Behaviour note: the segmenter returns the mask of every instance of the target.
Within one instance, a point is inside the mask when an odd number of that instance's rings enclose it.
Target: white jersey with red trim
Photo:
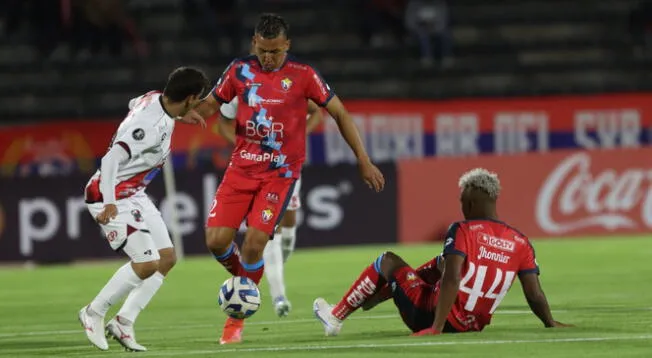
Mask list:
[[[144,189],[158,173],[170,152],[172,134],[174,129],[175,121],[165,110],[162,103],[162,94],[156,90],[133,99],[129,103],[130,112],[119,126],[111,142],[110,148],[115,145],[120,145],[129,155],[129,160],[119,165],[115,185],[115,194],[117,200],[129,197]],[[86,185],[85,196],[87,203],[102,202],[103,200],[99,185],[101,174],[99,168]]]

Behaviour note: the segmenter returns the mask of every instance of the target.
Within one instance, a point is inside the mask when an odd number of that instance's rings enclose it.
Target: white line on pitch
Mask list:
[[[0,339],[5,338],[27,337],[32,336],[55,335],[62,335],[77,334],[81,330],[46,330],[42,331],[23,332],[9,333],[0,333]],[[282,319],[271,321],[256,321],[247,323],[248,326],[291,324],[315,322],[315,319],[298,319],[290,320]],[[185,325],[180,325],[172,327],[164,327],[153,324],[157,328],[151,327],[140,328],[139,331],[158,331],[168,329],[185,329],[208,328],[215,327],[219,324],[207,324]],[[352,317],[347,320],[362,320],[385,319],[400,318],[399,314],[390,314],[386,315],[377,315]],[[518,315],[531,314],[530,310],[503,310],[496,312],[496,315]],[[647,311],[652,310],[652,307],[641,307],[637,308],[631,308],[626,311],[634,311]],[[572,310],[554,310],[553,313],[565,313],[572,312]],[[620,308],[626,308],[624,307],[614,306],[609,309]],[[595,308],[598,309],[604,309],[608,307]]]
[[[174,352],[170,351],[156,352],[148,352],[147,357],[155,357],[201,355],[228,353],[269,352],[308,351],[339,350],[362,349],[389,348],[402,348],[431,346],[468,345],[493,345],[516,344],[541,343],[573,343],[588,342],[646,340],[652,339],[652,335],[642,335],[638,336],[586,337],[560,338],[521,340],[498,340],[446,341],[436,340],[401,343],[379,343],[340,345],[315,345],[284,347],[235,348],[231,349],[197,350],[186,350]]]

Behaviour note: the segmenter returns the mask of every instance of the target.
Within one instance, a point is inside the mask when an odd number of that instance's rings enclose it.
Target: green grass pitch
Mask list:
[[[151,350],[145,353],[125,353],[116,342],[110,342],[110,351],[102,352],[89,345],[77,320],[77,310],[89,301],[121,263],[115,262],[46,267],[32,269],[0,267],[0,357],[126,357],[135,354],[146,357],[214,357],[223,356],[254,357],[526,357],[652,357],[652,264],[652,240],[644,238],[613,238],[608,239],[554,240],[533,241],[542,273],[541,279],[556,319],[578,327],[558,330],[545,329],[529,311],[517,282],[484,332],[419,338],[410,337],[390,300],[369,312],[356,312],[345,324],[339,337],[324,338],[322,327],[313,317],[311,307],[314,297],[322,296],[336,303],[363,268],[385,250],[393,250],[415,266],[439,253],[442,244],[411,246],[373,246],[297,251],[286,265],[286,280],[293,310],[288,318],[280,319],[274,316],[265,279],[261,285],[263,304],[260,311],[246,322],[243,344],[221,347],[217,342],[225,316],[217,306],[217,290],[227,275],[221,266],[207,257],[188,259],[178,264],[148,308],[142,313],[136,326],[139,341]]]

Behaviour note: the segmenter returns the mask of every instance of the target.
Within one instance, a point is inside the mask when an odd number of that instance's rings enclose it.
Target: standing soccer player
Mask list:
[[[507,224],[498,220],[496,206],[500,185],[497,175],[482,169],[474,169],[464,174],[460,179],[462,211],[466,220],[451,224],[446,237],[443,253],[415,270],[397,255],[391,252],[384,252],[365,270],[338,304],[331,306],[322,297],[314,301],[314,313],[324,327],[327,336],[333,336],[338,334],[345,319],[361,306],[366,310],[387,299],[392,297],[404,322],[415,335],[430,335],[445,332],[457,332],[480,331],[490,323],[493,314],[509,290],[516,276],[521,282],[526,299],[532,311],[543,323],[545,327],[568,327],[553,319],[546,297],[540,286],[539,271],[534,251],[527,237]]]
[[[100,168],[91,178],[85,189],[85,198],[89,212],[101,226],[112,249],[116,251],[122,250],[131,260],[119,268],[90,304],[80,310],[79,319],[90,342],[101,350],[108,350],[108,343],[105,337],[104,318],[110,307],[129,294],[117,315],[106,325],[106,334],[113,337],[129,351],[146,351],[145,347],[137,343],[133,327],[138,315],[148,304],[162,284],[165,277],[175,264],[176,256],[170,237],[160,213],[145,193],[145,189],[160,170],[170,152],[171,139],[176,120],[207,126],[202,117],[187,113],[199,103],[209,84],[208,78],[199,70],[182,66],[171,73],[163,93],[154,91],[129,101],[130,112],[119,126],[108,151],[102,159]]]
[[[253,41],[255,55],[234,60],[225,71],[208,97],[198,106],[198,111],[205,119],[215,113],[221,103],[227,103],[237,96],[240,102],[236,117],[236,143],[231,162],[219,186],[207,220],[206,239],[207,246],[217,260],[233,275],[246,276],[258,284],[264,272],[263,252],[287,206],[305,158],[307,99],[327,109],[338,125],[345,139],[357,157],[362,178],[370,188],[380,192],[384,186],[384,179],[380,171],[369,159],[356,126],[347,110],[316,70],[287,54],[290,46],[287,21],[276,14],[263,14],[256,26]],[[220,340],[221,344],[241,342],[244,321],[228,317]],[[241,222],[245,217],[248,225],[241,254],[233,240]]]
[[[280,221],[280,226],[274,235],[274,239],[268,242],[263,252],[263,260],[265,264],[265,275],[269,285],[275,311],[280,318],[288,315],[291,309],[291,304],[286,295],[284,276],[284,264],[294,250],[296,242],[296,212],[301,206],[300,194],[301,176],[296,181],[288,206]],[[235,129],[232,123],[236,117],[238,105],[238,96],[228,103],[223,103],[220,108],[218,129],[221,135],[232,144],[235,144]],[[307,135],[313,131],[323,120],[322,110],[312,101],[308,99],[308,113],[306,127]]]

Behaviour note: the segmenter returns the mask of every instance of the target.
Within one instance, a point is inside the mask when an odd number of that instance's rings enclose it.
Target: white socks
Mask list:
[[[296,226],[292,227],[281,227],[281,236],[282,248],[283,262],[286,262],[290,255],[295,249],[296,235]]]
[[[281,235],[275,234],[273,240],[269,240],[266,245],[263,254],[263,259],[265,263],[264,272],[270,287],[270,292],[273,300],[280,296],[285,296],[285,288],[283,272],[283,255],[281,247]]]
[[[90,310],[94,313],[100,316],[105,316],[111,306],[119,301],[128,293],[143,282],[135,273],[131,266],[131,262],[128,262],[117,270],[115,273],[90,304]]]
[[[146,307],[163,283],[164,275],[157,271],[153,275],[146,279],[137,287],[132,290],[119,311],[117,315],[121,318],[121,323],[129,325],[133,324],[141,311]]]

